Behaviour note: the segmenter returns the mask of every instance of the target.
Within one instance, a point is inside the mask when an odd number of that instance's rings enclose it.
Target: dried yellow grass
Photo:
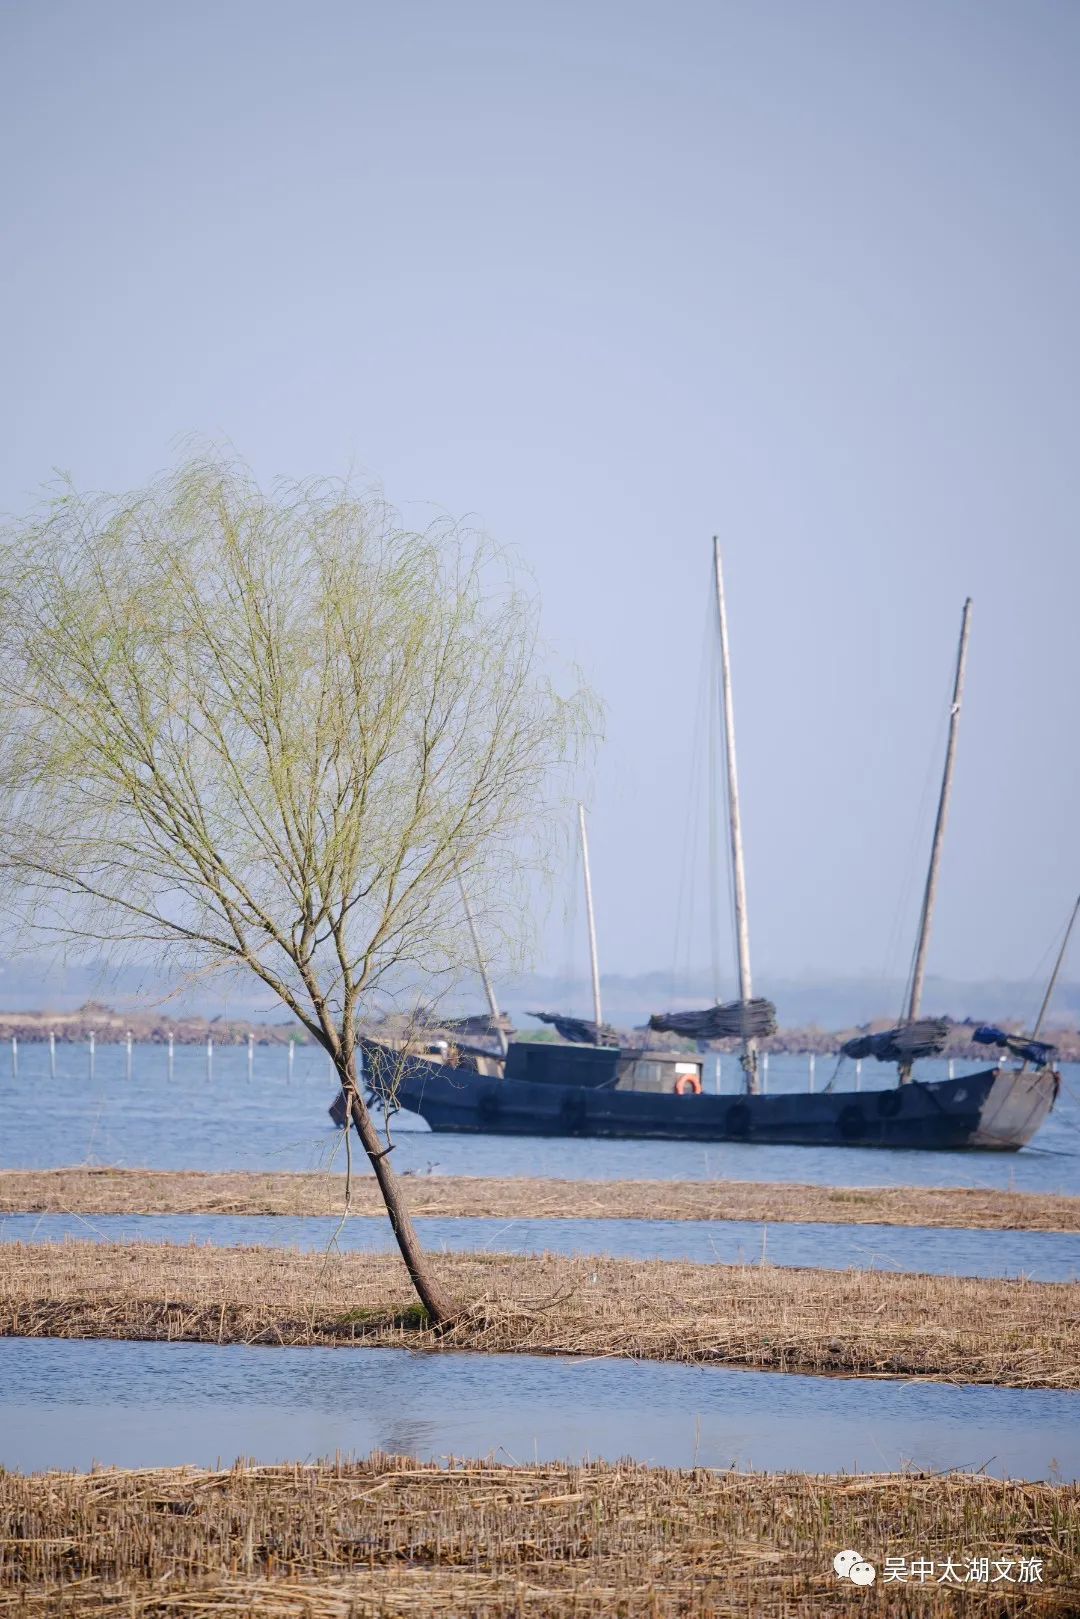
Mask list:
[[[591,1182],[533,1178],[410,1177],[410,1209],[416,1216],[700,1220],[833,1223],[1080,1232],[1080,1197],[968,1188],[836,1188],[810,1185],[739,1182],[617,1181]],[[313,1216],[340,1213],[344,1200],[345,1177],[336,1174],[220,1173],[75,1167],[57,1170],[10,1170],[0,1172],[0,1213],[55,1212],[86,1214],[205,1214]],[[373,1178],[354,1181],[352,1212],[362,1216],[386,1216]]]
[[[595,1619],[759,1619],[763,1616],[932,1615],[1068,1615],[1079,1609],[1078,1548],[1080,1489],[958,1476],[813,1477],[654,1469],[626,1463],[508,1467],[469,1461],[444,1468],[376,1455],[365,1461],[205,1472],[191,1469],[81,1475],[0,1475],[0,1610],[34,1619],[61,1612],[78,1619],[100,1616],[269,1616],[273,1619],[418,1619],[428,1615],[502,1619]],[[884,1583],[886,1556],[964,1564],[973,1557],[1041,1559],[1040,1583],[960,1587]],[[861,1593],[835,1579],[831,1557],[846,1546],[860,1550],[882,1570],[876,1585]]]
[[[363,1344],[632,1357],[747,1366],[799,1372],[918,1377],[1019,1387],[1080,1388],[1080,1285],[869,1272],[806,1270],[554,1256],[524,1257],[485,1253],[439,1255],[439,1274],[463,1308],[458,1321],[442,1334],[427,1328],[397,1256],[139,1244],[68,1243],[0,1246],[0,1335],[297,1344]]]

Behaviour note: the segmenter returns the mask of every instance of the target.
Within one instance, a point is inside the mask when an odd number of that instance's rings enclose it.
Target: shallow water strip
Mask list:
[[[840,1270],[859,1268],[971,1277],[1025,1277],[1034,1281],[1064,1282],[1080,1280],[1080,1235],[1055,1232],[960,1230],[893,1226],[619,1219],[505,1219],[420,1216],[415,1223],[422,1242],[433,1252],[491,1251],[521,1255],[553,1254],[686,1261],[698,1264],[760,1264]],[[293,1216],[0,1214],[0,1243],[78,1241],[277,1247],[317,1253],[333,1245],[342,1252],[389,1253],[396,1250],[392,1232],[386,1219]]]
[[[0,1342],[0,1465],[15,1469],[86,1468],[95,1463],[126,1467],[230,1464],[238,1455],[264,1463],[375,1449],[433,1460],[477,1454],[515,1462],[629,1457],[653,1464],[807,1472],[982,1469],[996,1476],[1069,1481],[1080,1478],[1080,1396],[1070,1393],[799,1376],[620,1360],[517,1355],[439,1354],[377,1348],[352,1355],[329,1349],[7,1339]]]

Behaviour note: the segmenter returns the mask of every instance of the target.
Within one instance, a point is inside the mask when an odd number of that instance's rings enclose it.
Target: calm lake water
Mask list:
[[[734,1264],[767,1262],[774,1265],[914,1271],[957,1276],[1022,1276],[1041,1281],[1072,1281],[1080,1277],[1080,1236],[1068,1234],[814,1224],[624,1220],[493,1219],[420,1217],[415,1222],[424,1245],[433,1252],[487,1250],[502,1253],[592,1255]],[[199,1243],[220,1246],[269,1246],[314,1251],[324,1250],[339,1229],[337,1219],[241,1216],[93,1216],[0,1214],[0,1242],[54,1242],[58,1241]],[[396,1246],[386,1219],[352,1218],[341,1230],[336,1243],[341,1251],[392,1252]]]
[[[238,1346],[0,1339],[0,1465],[20,1469],[230,1464],[239,1456],[266,1463],[380,1449],[424,1459],[490,1455],[512,1461],[631,1457],[654,1464],[815,1471],[980,1468],[999,1476],[1071,1480],[1080,1476],[1080,1396],[1055,1392],[824,1378],[626,1361],[412,1352],[386,1349],[263,1349]]]
[[[14,1074],[9,1049],[0,1050],[0,1167],[51,1167],[87,1163],[180,1169],[315,1170],[341,1160],[341,1136],[331,1128],[325,1111],[335,1092],[327,1058],[315,1048],[298,1047],[290,1074],[285,1048],[258,1048],[250,1082],[244,1048],[216,1048],[210,1074],[203,1047],[177,1047],[171,1081],[163,1046],[135,1046],[129,1080],[123,1046],[98,1046],[92,1075],[86,1046],[58,1047],[58,1078],[50,1079],[47,1045],[22,1045]],[[773,1147],[728,1142],[703,1146],[686,1143],[436,1135],[405,1114],[397,1122],[397,1167],[466,1175],[548,1175],[563,1178],[799,1181],[835,1185],[979,1186],[1080,1194],[1080,1068],[1070,1064],[1059,1104],[1031,1146],[1016,1154],[895,1152],[839,1148]],[[806,1089],[806,1058],[773,1058],[768,1081],[772,1090]],[[873,1072],[866,1066],[865,1088],[882,1085],[892,1072]],[[724,1088],[735,1088],[736,1063],[725,1059]],[[819,1058],[816,1084],[824,1085],[832,1065]],[[927,1063],[919,1069],[931,1078],[944,1073],[944,1064]],[[958,1074],[984,1065],[957,1065]]]
[[[0,1339],[0,1465],[19,1468],[212,1464],[245,1456],[269,1462],[380,1448],[429,1458],[491,1454],[516,1460],[623,1456],[665,1464],[820,1470],[964,1467],[1029,1478],[1080,1477],[1080,1395],[812,1377],[621,1361],[338,1350]],[[47,1047],[22,1047],[17,1072],[0,1050],[0,1168],[98,1163],[162,1168],[315,1170],[342,1165],[341,1140],[325,1114],[335,1089],[326,1059],[314,1050],[258,1049],[250,1080],[243,1048],[216,1049],[210,1071],[203,1048],[177,1048],[171,1078],[162,1047],[135,1047],[129,1076],[123,1047],[98,1047],[92,1074],[86,1048],[59,1048],[56,1080],[49,1076]],[[398,1120],[398,1168],[444,1174],[550,1175],[562,1178],[754,1179],[843,1185],[904,1184],[993,1186],[1080,1193],[1080,1075],[1072,1070],[1067,1091],[1035,1147],[1011,1156],[433,1135],[417,1119]],[[1051,1234],[719,1222],[424,1219],[417,1222],[432,1249],[570,1253],[907,1270],[1065,1280],[1080,1274],[1080,1238]],[[336,1222],[295,1218],[13,1216],[0,1219],[0,1240],[139,1240],[324,1247]],[[338,1240],[344,1249],[390,1248],[384,1220],[350,1220]],[[804,1088],[805,1060],[771,1063],[771,1088]]]

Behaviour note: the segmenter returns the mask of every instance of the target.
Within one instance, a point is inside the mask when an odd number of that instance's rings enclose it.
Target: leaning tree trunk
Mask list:
[[[450,1321],[455,1313],[455,1304],[436,1276],[416,1233],[396,1174],[390,1164],[387,1147],[378,1134],[359,1091],[355,1057],[338,1073],[346,1106],[346,1128],[355,1125],[378,1182],[400,1252],[416,1291],[433,1323],[441,1325]]]

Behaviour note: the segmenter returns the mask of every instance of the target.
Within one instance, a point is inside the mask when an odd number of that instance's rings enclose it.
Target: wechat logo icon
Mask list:
[[[854,1584],[860,1586],[869,1586],[876,1580],[876,1569],[873,1564],[863,1559],[862,1554],[854,1550],[845,1550],[837,1553],[833,1560],[834,1571],[841,1580],[849,1580]]]

